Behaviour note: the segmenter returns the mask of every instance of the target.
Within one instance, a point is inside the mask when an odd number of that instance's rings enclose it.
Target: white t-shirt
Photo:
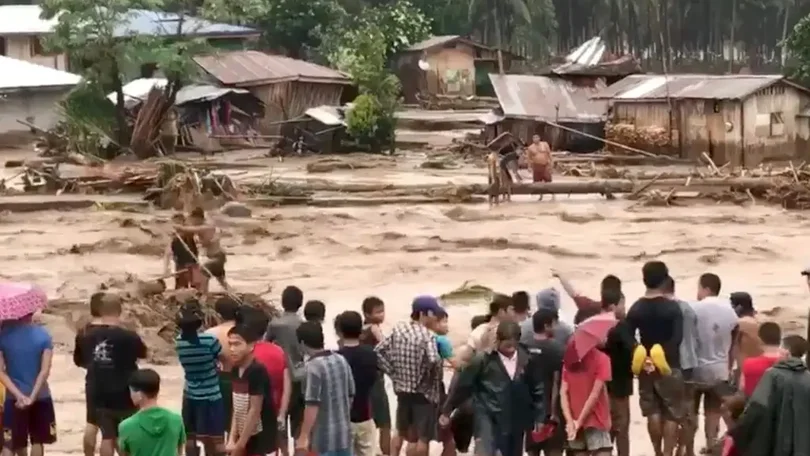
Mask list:
[[[489,348],[494,340],[494,334],[491,333],[495,331],[495,326],[489,323],[485,323],[480,325],[473,330],[467,340],[466,344],[476,352],[476,353],[484,351]]]
[[[694,372],[695,379],[702,382],[715,382],[728,380],[728,373],[729,353],[733,342],[732,331],[738,326],[738,318],[728,299],[719,297],[707,297],[700,301],[691,304],[697,318],[697,351],[698,365]]]

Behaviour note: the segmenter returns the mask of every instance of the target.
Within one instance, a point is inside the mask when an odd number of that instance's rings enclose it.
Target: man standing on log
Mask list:
[[[529,166],[532,172],[533,182],[552,182],[552,175],[553,163],[549,144],[541,139],[539,135],[535,134],[532,139],[532,143],[528,148],[528,152],[527,156]],[[538,200],[542,200],[544,195],[541,194]],[[554,194],[551,198],[554,199]]]

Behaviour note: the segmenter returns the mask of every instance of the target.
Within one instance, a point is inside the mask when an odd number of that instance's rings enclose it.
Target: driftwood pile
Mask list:
[[[164,155],[162,154],[159,142],[161,129],[168,109],[169,100],[163,88],[153,87],[140,107],[134,122],[130,145],[132,151],[138,158],[145,158]]]
[[[477,96],[471,97],[432,94],[432,93],[423,92],[417,94],[417,99],[419,107],[426,110],[448,110],[452,109],[457,110],[490,109],[494,109],[499,107],[499,103],[496,97],[481,97]]]
[[[611,142],[616,143],[662,155],[668,155],[672,150],[671,138],[677,138],[679,134],[677,130],[670,131],[665,128],[656,126],[646,127],[636,127],[635,125],[623,123],[612,123],[608,122],[605,126],[605,139]],[[606,143],[607,150],[613,152],[625,152],[621,149],[618,149]]]

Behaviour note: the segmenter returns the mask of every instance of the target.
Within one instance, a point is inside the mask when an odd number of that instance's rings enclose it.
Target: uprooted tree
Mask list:
[[[88,3],[78,0],[44,0],[41,5],[43,19],[57,18],[57,24],[45,44],[49,50],[65,54],[78,67],[74,70],[82,74],[85,85],[97,85],[102,89],[99,93],[115,92],[115,132],[111,134],[120,149],[126,149],[130,146],[132,129],[127,119],[123,87],[126,74],[138,74],[142,64],[154,64],[166,78],[168,82],[165,88],[162,103],[157,112],[157,122],[161,123],[174,102],[177,92],[197,69],[190,58],[195,54],[203,51],[206,45],[201,41],[186,39],[190,30],[184,30],[185,11],[190,11],[182,1],[103,0]],[[135,9],[176,11],[180,19],[172,22],[169,30],[156,30],[154,34],[149,36],[139,34],[129,28],[131,13]],[[149,147],[133,152],[142,157],[154,154],[155,150],[150,141]]]
[[[429,20],[405,0],[385,9],[365,8],[360,16],[347,15],[323,32],[321,52],[333,66],[351,75],[361,91],[354,103],[354,108],[347,113],[347,131],[361,144],[367,145],[374,152],[380,152],[387,146],[393,152],[395,129],[395,113],[400,101],[400,80],[389,71],[388,64],[390,57],[399,50],[426,37],[430,28]]]

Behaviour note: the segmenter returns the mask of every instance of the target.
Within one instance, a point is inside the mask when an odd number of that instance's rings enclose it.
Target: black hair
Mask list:
[[[488,323],[491,319],[491,315],[478,315],[471,318],[471,328],[472,330],[476,329],[480,325]]]
[[[642,270],[643,282],[646,288],[650,290],[660,289],[669,275],[669,271],[665,263],[661,261],[649,261],[643,265]]]
[[[496,337],[498,341],[503,341],[510,340],[519,341],[521,337],[521,333],[520,326],[516,322],[510,321],[504,321],[499,323],[496,332]]]
[[[619,305],[624,297],[623,293],[618,289],[608,288],[601,290],[601,301],[602,309],[607,309],[612,306]]]
[[[491,301],[489,305],[489,312],[490,316],[494,316],[498,314],[502,311],[507,311],[509,307],[513,307],[513,301],[511,297],[500,293],[495,293],[492,297]]]
[[[699,280],[699,284],[701,288],[708,289],[711,293],[713,297],[719,295],[721,288],[721,282],[720,278],[716,274],[710,273],[705,273],[700,276]]]
[[[544,332],[547,327],[552,326],[555,322],[557,318],[557,313],[551,309],[545,308],[541,308],[533,314],[532,319],[532,326],[534,333],[540,333]]]
[[[771,346],[779,346],[782,341],[782,333],[780,325],[774,322],[764,322],[759,326],[758,335],[763,344]]]
[[[303,293],[300,288],[293,286],[288,286],[282,291],[281,304],[283,309],[288,312],[297,312],[303,304]]]
[[[160,387],[161,379],[158,373],[152,369],[144,368],[146,369],[139,369],[132,373],[128,382],[130,390],[143,394],[150,399],[155,399],[158,395],[160,391]]]
[[[239,310],[240,304],[237,300],[230,296],[224,296],[217,299],[217,300],[214,306],[215,311],[217,312],[224,321],[235,321]]]
[[[248,305],[244,305],[239,308],[235,320],[236,324],[245,326],[250,330],[256,340],[262,339],[267,330],[271,318],[261,309]]]
[[[205,213],[203,208],[199,207],[194,207],[191,211],[189,215],[192,217],[202,219],[206,218],[205,217]]]
[[[601,282],[600,288],[604,290],[605,289],[621,289],[622,283],[620,279],[616,275],[609,274],[604,277]]]
[[[181,339],[194,343],[198,341],[198,332],[203,324],[203,315],[201,307],[198,301],[195,299],[184,302],[180,308],[175,321],[180,331],[180,335]]]
[[[384,302],[379,298],[375,296],[369,296],[364,299],[362,303],[362,312],[367,315],[371,314],[378,308],[384,306]]]
[[[574,324],[578,325],[587,319],[592,317],[601,313],[601,309],[593,307],[584,308],[579,310],[576,315],[574,319]]]
[[[299,326],[296,331],[296,335],[299,342],[312,349],[320,350],[324,348],[324,337],[322,325],[319,323],[310,321],[306,321]]]
[[[512,294],[512,300],[515,313],[525,314],[530,311],[530,299],[529,294],[525,291],[518,291]]]
[[[122,298],[118,295],[114,293],[104,293],[100,299],[99,312],[100,316],[120,316],[122,312]]]
[[[733,292],[730,296],[730,301],[733,307],[739,316],[752,316],[756,313],[753,305],[752,298],[750,294],[746,292]]]
[[[674,294],[675,292],[675,279],[670,276],[668,276],[664,282],[663,286],[661,288],[663,293]]]
[[[322,301],[318,300],[310,300],[305,304],[303,312],[306,321],[313,321],[322,322],[325,318],[325,311],[326,313],[325,305]]]
[[[359,312],[353,311],[344,311],[335,318],[335,326],[336,332],[346,339],[359,339],[363,330],[363,319]]]
[[[90,307],[90,313],[93,318],[101,317],[101,308],[103,304],[103,301],[105,293],[103,292],[98,292],[91,295],[89,303]]]
[[[802,337],[798,335],[791,335],[784,338],[783,344],[787,349],[792,357],[798,358],[802,358],[807,353],[808,349],[808,345],[807,340]]]
[[[237,324],[232,328],[228,331],[228,335],[232,337],[232,335],[241,337],[247,344],[254,343],[260,339],[260,338],[256,333],[255,329],[251,328],[248,324],[241,323],[243,324]]]

